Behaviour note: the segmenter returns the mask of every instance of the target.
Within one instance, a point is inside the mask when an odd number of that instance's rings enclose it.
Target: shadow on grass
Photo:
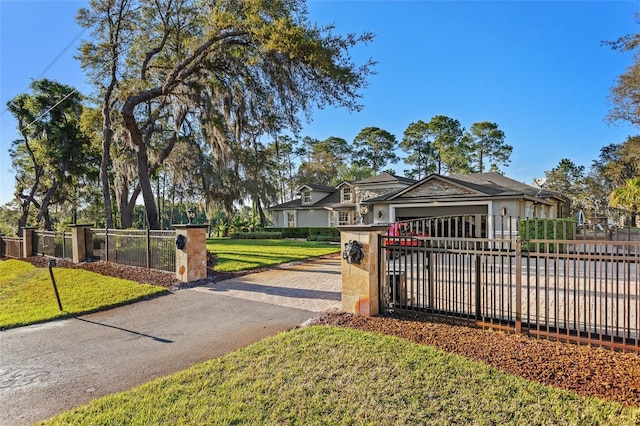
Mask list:
[[[118,307],[127,305],[145,300],[150,300],[154,298],[167,295],[172,294],[169,290],[164,290],[154,294],[140,296],[136,298],[91,309],[77,311],[75,312],[68,312],[63,310],[60,314],[49,318],[35,320],[22,323],[3,325],[5,326],[0,326],[0,331],[22,327],[46,323],[51,321],[75,318],[80,315],[86,315],[111,309]],[[64,308],[64,298],[62,301]]]

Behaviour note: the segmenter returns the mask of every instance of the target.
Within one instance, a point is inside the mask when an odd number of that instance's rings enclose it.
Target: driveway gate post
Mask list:
[[[86,235],[85,237],[86,230],[90,228],[90,225],[86,224],[75,224],[71,225],[72,243],[72,261],[75,263],[79,263],[85,261],[88,256],[87,252]]]
[[[206,231],[207,225],[189,224],[172,226],[176,229],[176,278],[183,282],[188,282],[206,278],[207,276],[206,253]]]
[[[33,236],[36,231],[36,227],[31,227],[27,226],[27,227],[22,228],[23,251],[22,255],[24,259],[25,258],[33,256],[35,251],[34,248],[34,240]]]
[[[379,262],[378,256],[379,252],[379,236],[388,229],[388,225],[355,225],[353,226],[339,226],[338,228],[341,233],[341,246],[344,251],[346,247],[354,247],[353,242],[358,242],[354,245],[359,249],[361,244],[364,256],[346,257],[343,250],[343,258],[341,263],[342,285],[342,308],[344,312],[373,316],[379,313],[379,278],[385,275],[384,270],[380,271],[379,268],[385,269],[385,262]]]

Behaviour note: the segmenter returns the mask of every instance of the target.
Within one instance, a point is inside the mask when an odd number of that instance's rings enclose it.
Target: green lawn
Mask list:
[[[54,274],[64,311],[59,311],[48,269],[35,267],[29,263],[17,260],[0,261],[0,329],[22,326],[94,311],[131,302],[168,291],[163,288],[105,276],[79,269],[53,268]]]
[[[339,252],[339,245],[332,245],[325,243],[288,240],[238,240],[216,238],[207,240],[207,250],[218,255],[218,262],[214,269],[223,272],[228,272],[252,269],[284,263]]]
[[[389,424],[548,425],[636,425],[640,420],[640,409],[626,409],[617,404],[586,398],[531,382],[492,369],[481,363],[393,337],[342,328],[314,326],[280,334],[224,356],[194,366],[189,369],[142,385],[129,391],[104,397],[47,421],[46,424],[297,424],[301,425],[356,424],[385,425]]]

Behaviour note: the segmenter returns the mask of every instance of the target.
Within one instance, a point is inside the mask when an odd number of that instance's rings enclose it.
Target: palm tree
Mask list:
[[[636,216],[640,207],[640,178],[625,179],[625,184],[612,191],[609,198],[609,203],[611,207],[615,207],[627,209],[631,212],[632,221],[631,225],[635,227],[636,225]]]

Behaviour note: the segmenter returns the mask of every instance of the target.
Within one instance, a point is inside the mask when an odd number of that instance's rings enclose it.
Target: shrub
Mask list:
[[[276,232],[259,231],[255,232],[246,232],[230,233],[230,239],[282,239],[283,237],[282,232]]]
[[[340,236],[324,235],[310,235],[307,237],[307,241],[324,242],[340,242]]]
[[[265,230],[279,232],[281,233],[283,238],[300,238],[305,239],[312,235],[327,236],[334,236],[339,238],[340,233],[337,228],[331,227],[296,227],[294,228],[265,228]]]
[[[533,243],[529,241],[534,239],[543,240],[573,240],[575,237],[575,231],[577,222],[573,219],[523,219],[520,223],[520,235],[523,241],[522,245],[522,249],[526,251],[541,252],[566,252],[566,244],[557,244],[549,243],[548,248],[546,243]]]

